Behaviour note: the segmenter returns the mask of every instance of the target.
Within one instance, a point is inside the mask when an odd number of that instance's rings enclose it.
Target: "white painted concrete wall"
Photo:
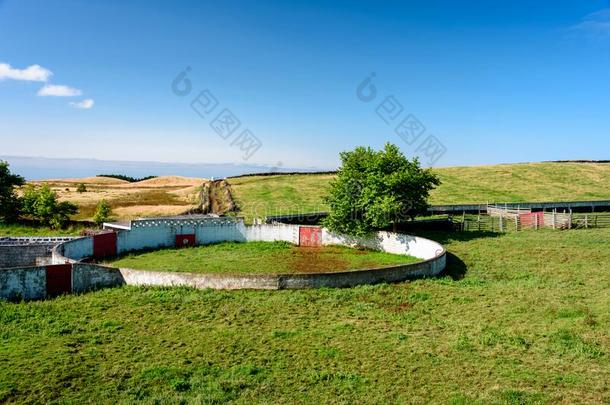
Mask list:
[[[71,261],[77,261],[89,257],[93,255],[93,237],[82,237],[66,242],[57,246],[58,252],[66,258],[71,259]],[[61,264],[66,261],[59,259],[58,261],[54,256],[53,261],[56,264]]]
[[[249,241],[286,241],[295,244],[299,244],[299,226],[295,225],[279,224],[265,224],[259,225],[247,226],[245,230],[246,240]]]
[[[225,241],[285,241],[295,244],[299,244],[299,225],[279,224],[267,224],[247,226],[241,221],[228,222],[224,221],[213,222],[207,223],[200,222],[194,225],[156,224],[134,227],[130,230],[119,231],[117,238],[117,248],[119,254],[131,251],[175,246],[176,234],[195,234],[197,246]],[[389,232],[381,232],[369,237],[354,237],[332,233],[326,229],[322,229],[322,245],[333,245],[359,246],[395,254],[406,254],[423,260],[427,260],[438,256],[444,252],[442,245],[427,239],[408,235]],[[58,251],[74,262],[93,255],[93,238],[85,237],[63,243]],[[62,257],[54,259],[54,263],[64,263]]]
[[[395,254],[406,254],[423,260],[427,260],[436,257],[444,252],[444,248],[438,243],[427,239],[409,235],[389,232],[378,232],[376,235],[368,237],[354,237],[343,235],[335,234],[323,228],[322,233],[322,245],[343,245],[355,247],[360,246]]]
[[[45,267],[26,267],[22,268],[0,269],[0,298],[11,299],[22,299],[27,300],[40,299],[46,297],[46,271]]]

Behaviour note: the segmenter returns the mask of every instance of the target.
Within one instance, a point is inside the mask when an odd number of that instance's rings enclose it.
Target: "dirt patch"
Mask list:
[[[193,213],[209,214],[211,213],[221,215],[236,211],[236,205],[233,198],[230,186],[225,180],[217,180],[215,181],[208,181],[204,182],[199,193],[199,206],[190,212]]]
[[[327,248],[315,247],[295,247],[291,249],[290,256],[288,263],[288,267],[293,271],[299,273],[318,273],[344,271],[349,269],[349,264],[347,261],[337,258],[335,254],[329,252]]]

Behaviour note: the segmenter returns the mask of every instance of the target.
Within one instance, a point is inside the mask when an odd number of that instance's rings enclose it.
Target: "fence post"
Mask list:
[[[500,215],[499,220],[499,228],[500,232],[503,232],[503,217],[504,216]]]
[[[465,230],[465,212],[463,209],[462,220],[462,230]]]
[[[588,227],[588,214],[585,214],[585,218],[584,223],[586,230]]]
[[[556,209],[554,209],[552,215],[552,228],[555,229],[556,229]]]
[[[515,230],[518,231],[519,229],[519,217],[518,213],[515,217]]]

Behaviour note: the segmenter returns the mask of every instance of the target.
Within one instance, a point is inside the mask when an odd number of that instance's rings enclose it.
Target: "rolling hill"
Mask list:
[[[440,168],[434,170],[443,182],[431,195],[431,204],[444,204],[540,201],[594,200],[610,199],[610,163],[550,163],[536,163]],[[235,198],[243,216],[249,218],[288,213],[325,211],[327,207],[323,200],[329,183],[334,176],[330,174],[297,174],[295,175],[247,176],[230,179]]]

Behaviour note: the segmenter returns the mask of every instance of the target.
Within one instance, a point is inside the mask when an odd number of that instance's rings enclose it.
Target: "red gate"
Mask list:
[[[531,213],[519,214],[519,220],[522,228],[532,228],[536,229],[544,227],[544,212],[533,212]]]
[[[101,233],[93,236],[93,256],[96,258],[103,258],[112,257],[116,256],[117,252],[117,234],[114,232],[108,232],[106,233]]]
[[[321,246],[322,239],[321,234],[321,227],[301,226],[299,229],[299,246]]]
[[[46,289],[47,297],[54,297],[66,293],[70,293],[72,289],[72,264],[59,264],[57,265],[51,265],[45,266],[46,272]]]
[[[176,237],[175,241],[175,245],[176,247],[180,247],[195,246],[195,234],[177,234]]]

